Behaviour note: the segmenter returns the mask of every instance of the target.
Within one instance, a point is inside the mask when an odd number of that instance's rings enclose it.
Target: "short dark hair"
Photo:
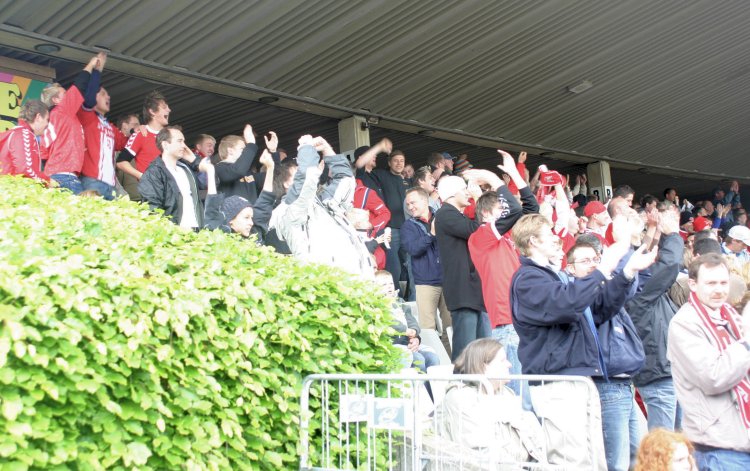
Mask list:
[[[275,166],[273,174],[273,191],[277,198],[281,198],[286,193],[286,189],[284,188],[284,184],[289,178],[294,168],[299,167],[295,158],[287,158],[282,161],[280,165]],[[265,178],[269,178],[268,174]]]
[[[139,119],[138,115],[134,113],[130,113],[132,114],[125,114],[118,117],[115,122],[117,129],[121,128],[124,123],[128,121],[131,117],[135,117]]]
[[[172,136],[171,131],[174,130],[178,131],[182,131],[182,127],[176,125],[174,126],[169,126],[165,127],[157,134],[156,141],[156,145],[160,152],[163,152],[163,148],[162,144],[165,142],[171,142],[171,138]]]
[[[708,253],[698,257],[690,263],[688,271],[689,278],[693,280],[697,280],[699,271],[702,266],[705,266],[711,268],[722,265],[729,271],[729,267],[725,259],[722,255],[714,253]]]
[[[666,188],[663,193],[665,198],[671,191],[675,191],[676,194],[677,190],[674,188]]]
[[[152,116],[149,112],[150,111],[155,113],[158,109],[161,102],[166,103],[166,99],[158,90],[154,90],[146,95],[144,102],[143,109],[143,120],[147,123],[151,120]]]
[[[49,111],[48,107],[40,100],[27,100],[22,106],[18,118],[23,120],[29,123],[33,122],[37,115],[41,115],[43,117],[48,115]]]
[[[405,160],[405,155],[403,151],[399,150],[393,150],[388,156],[388,162],[389,162],[396,156],[402,156]]]
[[[613,193],[613,197],[620,197],[624,198],[628,195],[632,194],[632,195],[636,194],[632,187],[626,184],[622,184],[624,185],[619,185],[614,189]]]
[[[716,240],[711,238],[701,238],[701,239],[693,241],[693,254],[695,257],[711,253],[721,254],[722,252],[720,243]]]
[[[588,245],[592,246],[597,253],[602,253],[602,248],[603,248],[601,240],[593,233],[584,233],[577,236],[576,240],[575,245]]]
[[[585,240],[578,239],[572,247],[567,251],[566,257],[567,263],[572,264],[574,256],[576,251],[583,248],[588,248],[593,249],[595,253],[600,254],[601,247],[601,243],[595,245],[589,241],[584,239]]]
[[[420,187],[416,186],[418,187],[414,187],[407,189],[405,195],[407,196],[412,193],[416,193],[420,196],[426,200],[429,200],[429,194],[425,190]]]
[[[444,156],[440,153],[436,152],[432,152],[428,158],[428,164],[434,167],[440,166],[438,165],[445,160]]]
[[[640,201],[640,205],[645,208],[646,206],[654,203],[658,203],[659,199],[654,196],[650,194],[647,194],[642,197]]]
[[[415,182],[419,181],[423,181],[426,180],[427,176],[432,174],[432,169],[428,166],[422,166],[415,170],[414,179]]]
[[[478,223],[482,224],[484,222],[482,215],[483,212],[491,212],[494,206],[498,204],[498,193],[495,191],[487,191],[478,199],[476,203],[475,214],[475,218]]]

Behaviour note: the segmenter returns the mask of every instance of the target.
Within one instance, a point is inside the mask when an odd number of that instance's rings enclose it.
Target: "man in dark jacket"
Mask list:
[[[605,251],[596,270],[587,276],[571,281],[550,262],[560,254],[560,239],[553,233],[551,222],[540,214],[530,214],[522,217],[513,228],[513,239],[521,254],[521,266],[513,277],[511,285],[511,304],[513,323],[520,339],[519,356],[524,374],[565,375],[600,377],[604,374],[600,360],[596,326],[614,317],[623,306],[637,272],[651,265],[655,258],[655,253],[645,253],[645,246],[634,252],[622,270],[614,273],[621,258],[629,251],[632,228],[624,216],[618,216],[615,227],[616,242]],[[590,468],[593,464],[605,469],[601,419],[601,409],[597,393],[579,383],[565,383],[557,382],[531,389],[531,398],[536,413],[555,425],[560,433],[549,436],[550,463],[573,465],[578,469]],[[585,452],[592,448],[596,450],[597,462],[591,463],[591,453]],[[581,437],[591,437],[593,443],[577,442]]]
[[[179,126],[169,126],[162,129],[158,134],[156,140],[157,147],[162,153],[160,158],[154,159],[144,173],[139,183],[138,188],[142,197],[152,209],[162,209],[167,217],[179,226],[194,230],[200,229],[203,225],[203,207],[199,198],[195,172],[206,171],[210,163],[206,158],[200,162],[185,144],[184,136]]]
[[[217,194],[214,172],[211,168],[206,174],[208,190],[205,203],[205,218],[204,227],[214,230],[218,228],[225,232],[237,233],[246,238],[253,234],[257,236],[257,245],[263,245],[266,237],[275,199],[273,191],[273,178],[265,178],[262,191],[253,205],[244,197],[237,195],[228,196],[221,194]],[[264,171],[268,175],[273,175],[275,164],[274,160],[269,150],[264,150],[260,159]]]
[[[669,323],[678,310],[669,297],[669,291],[677,278],[683,255],[684,243],[679,234],[679,216],[674,205],[661,203],[659,207],[659,220],[657,228],[661,233],[658,260],[651,269],[651,275],[634,298],[626,304],[626,308],[630,315],[643,342],[646,358],[645,366],[634,378],[634,382],[647,406],[649,430],[657,427],[673,430],[679,426],[679,416],[672,378],[670,364],[667,358],[667,338]]]
[[[641,438],[638,427],[630,427],[630,423],[637,423],[639,413],[633,397],[632,377],[643,365],[644,355],[642,343],[627,312],[622,308],[619,313],[606,322],[597,326],[598,339],[603,375],[592,377],[599,394],[602,413],[602,427],[608,471],[627,471],[635,456],[631,456],[631,451],[636,452]],[[579,240],[567,253],[567,273],[575,278],[584,278],[596,270],[600,254],[592,244]],[[635,294],[637,283],[633,282],[628,298]]]
[[[406,220],[402,227],[402,244],[409,255],[416,288],[416,300],[420,327],[427,329],[436,329],[435,313],[439,310],[442,323],[442,329],[441,340],[449,355],[451,350],[446,329],[451,326],[450,313],[446,305],[442,287],[443,277],[434,225],[435,221],[434,215],[429,206],[429,194],[421,188],[415,187],[406,191],[406,207],[412,217]]]
[[[489,320],[483,301],[481,283],[477,270],[471,260],[468,247],[468,239],[480,226],[462,213],[469,204],[469,196],[465,182],[461,177],[449,176],[441,179],[438,188],[438,192],[443,204],[435,215],[435,230],[439,251],[441,255],[443,278],[443,290],[447,306],[451,313],[453,332],[452,360],[455,360],[469,343],[476,339],[491,336]]]

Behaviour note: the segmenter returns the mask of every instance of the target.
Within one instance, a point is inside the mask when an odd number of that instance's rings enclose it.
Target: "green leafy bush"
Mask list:
[[[327,267],[304,266],[239,238],[216,232],[189,233],[127,201],[107,202],[44,189],[24,179],[0,177],[0,416],[0,468],[82,469],[127,468],[152,469],[290,469],[296,466],[300,383],[306,374],[330,372],[385,372],[397,369],[398,355],[391,346],[390,331],[391,318],[383,299],[373,295],[373,287],[348,280],[352,277]]]

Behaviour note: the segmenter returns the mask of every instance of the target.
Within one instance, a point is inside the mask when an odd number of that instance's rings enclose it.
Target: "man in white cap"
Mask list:
[[[491,336],[491,331],[489,319],[484,305],[480,277],[470,257],[468,246],[468,238],[480,227],[477,223],[464,215],[463,211],[469,204],[469,195],[466,184],[462,178],[455,176],[448,176],[440,179],[437,190],[443,206],[435,213],[435,230],[443,273],[443,290],[446,304],[451,314],[453,330],[452,360],[456,359],[467,344],[476,339]]]
[[[733,256],[735,266],[739,267],[743,266],[750,261],[750,254],[747,249],[750,244],[750,228],[746,227],[747,226],[736,225],[729,230],[722,245],[722,251],[725,255],[729,255]]]

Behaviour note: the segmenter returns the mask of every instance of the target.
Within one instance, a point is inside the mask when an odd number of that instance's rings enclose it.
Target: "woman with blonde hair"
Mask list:
[[[679,433],[658,428],[653,430],[642,439],[638,453],[635,471],[697,471],[697,467],[693,455],[694,448],[685,436]]]

